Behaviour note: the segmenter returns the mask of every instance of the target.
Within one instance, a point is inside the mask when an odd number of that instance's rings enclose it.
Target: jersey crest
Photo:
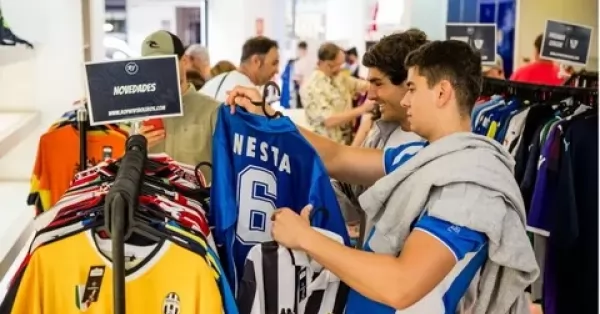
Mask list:
[[[163,309],[162,313],[165,314],[179,314],[181,313],[180,306],[180,298],[177,293],[173,292],[171,292],[167,294],[163,303]]]

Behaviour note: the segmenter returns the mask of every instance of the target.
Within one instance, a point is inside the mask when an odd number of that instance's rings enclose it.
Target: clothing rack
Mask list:
[[[590,88],[598,88],[598,71],[590,71],[582,70],[570,76],[569,78],[563,85],[568,86]]]
[[[591,104],[596,104],[598,95],[598,87],[583,87],[561,86],[541,85],[489,78],[485,77],[483,83],[482,92],[482,96],[504,95],[525,98],[532,101],[562,101],[568,98],[573,98],[579,101],[584,101]]]
[[[112,240],[113,264],[113,298],[114,314],[126,314],[125,289],[125,261],[124,242],[131,234],[134,223],[134,214],[138,206],[138,199],[143,176],[144,167],[147,160],[147,140],[143,135],[135,134],[129,137],[126,143],[126,150],[124,155],[121,160],[121,165],[116,175],[114,183],[106,196],[104,208],[105,222],[105,227],[109,234]],[[134,131],[138,129],[136,125]]]
[[[79,137],[80,150],[79,171],[84,171],[87,167],[87,141],[88,119],[88,114],[85,105],[77,110],[77,123],[80,136]]]

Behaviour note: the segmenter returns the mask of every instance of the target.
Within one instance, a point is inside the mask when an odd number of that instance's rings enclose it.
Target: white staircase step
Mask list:
[[[14,272],[15,264],[20,262],[19,256],[22,252],[25,245],[26,246],[33,231],[32,221],[34,216],[34,209],[26,204],[27,195],[30,188],[29,182],[23,181],[0,181],[0,199],[2,199],[2,206],[0,206],[0,214],[2,218],[0,221],[0,247],[0,295],[1,295],[7,283],[8,277],[12,277],[11,271]]]
[[[8,65],[26,61],[31,59],[35,57],[35,50],[27,48],[21,44],[16,46],[0,46],[0,67]]]
[[[39,112],[0,112],[0,158],[6,154],[27,137],[33,130],[37,130],[40,122],[40,116]]]

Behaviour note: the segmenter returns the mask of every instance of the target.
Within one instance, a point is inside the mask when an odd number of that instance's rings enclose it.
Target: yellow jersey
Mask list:
[[[81,313],[100,314],[113,313],[113,299],[112,264],[108,259],[96,239],[92,230],[87,230],[63,239],[43,245],[33,252],[19,282],[13,283],[18,286],[14,299],[3,301],[12,303],[11,313],[41,314],[45,313],[76,314]],[[144,256],[127,265],[134,265],[126,270],[126,313],[161,314],[223,314],[223,308],[221,294],[212,268],[204,257],[166,240],[149,247],[141,247]]]

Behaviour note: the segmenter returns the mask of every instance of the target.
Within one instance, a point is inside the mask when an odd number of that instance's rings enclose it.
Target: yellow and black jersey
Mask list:
[[[0,314],[19,313],[35,314],[50,313],[64,314],[89,313],[105,314],[113,312],[113,295],[112,264],[107,256],[107,249],[110,244],[110,240],[100,240],[91,229],[39,246],[31,255],[25,268],[14,281],[0,309]],[[225,310],[218,282],[215,278],[215,271],[206,257],[186,249],[165,239],[154,245],[135,248],[126,248],[126,256],[131,258],[126,264],[126,311],[132,313],[222,314]]]

